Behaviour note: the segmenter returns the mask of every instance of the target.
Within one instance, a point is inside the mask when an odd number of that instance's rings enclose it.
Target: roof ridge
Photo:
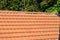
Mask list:
[[[16,11],[4,10],[0,10],[0,13],[19,13],[30,14],[35,14],[46,15],[53,15],[54,17],[54,15],[58,16],[56,12],[33,12],[21,11]]]

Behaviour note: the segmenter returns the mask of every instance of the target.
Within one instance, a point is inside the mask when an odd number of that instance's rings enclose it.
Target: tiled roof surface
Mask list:
[[[10,11],[0,11],[0,40],[57,40],[59,36],[58,37],[59,31],[59,26],[60,22],[59,24],[60,21],[58,16],[54,13],[38,12],[32,12],[34,13],[30,12],[23,12],[15,11],[17,12],[13,11],[14,12]]]

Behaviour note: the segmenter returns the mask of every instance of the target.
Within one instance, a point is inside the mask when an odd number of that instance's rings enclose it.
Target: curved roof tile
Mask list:
[[[13,11],[0,11],[0,40],[57,40],[59,36],[59,26],[60,22],[59,18],[55,13],[41,12],[27,12]]]

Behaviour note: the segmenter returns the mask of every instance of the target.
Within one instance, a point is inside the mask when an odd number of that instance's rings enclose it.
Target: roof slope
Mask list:
[[[30,12],[19,12],[15,11],[17,12],[13,11],[14,12],[10,11],[0,11],[0,39],[3,40],[50,40],[48,39],[54,40],[58,39],[59,29],[59,23],[60,21],[58,16],[54,13],[50,13],[38,12],[39,13],[33,12],[34,13]]]

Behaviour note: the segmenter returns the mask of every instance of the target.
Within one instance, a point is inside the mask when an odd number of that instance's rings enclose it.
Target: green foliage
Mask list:
[[[57,0],[0,0],[0,10],[3,10],[1,9],[6,10],[12,10],[25,11],[38,11],[36,12],[40,11],[44,11],[43,12],[48,10],[52,8],[53,9],[54,9],[56,8],[52,6],[57,3]],[[53,11],[53,10],[52,9],[52,11]]]
[[[57,4],[53,5],[55,6],[50,7],[45,10],[47,12],[53,12],[57,11],[58,7],[57,9]]]
[[[24,10],[24,0],[0,0],[0,9],[7,10]]]
[[[57,5],[58,10],[57,8],[59,14],[58,14],[60,17],[60,0],[58,0],[57,3],[58,7]]]

